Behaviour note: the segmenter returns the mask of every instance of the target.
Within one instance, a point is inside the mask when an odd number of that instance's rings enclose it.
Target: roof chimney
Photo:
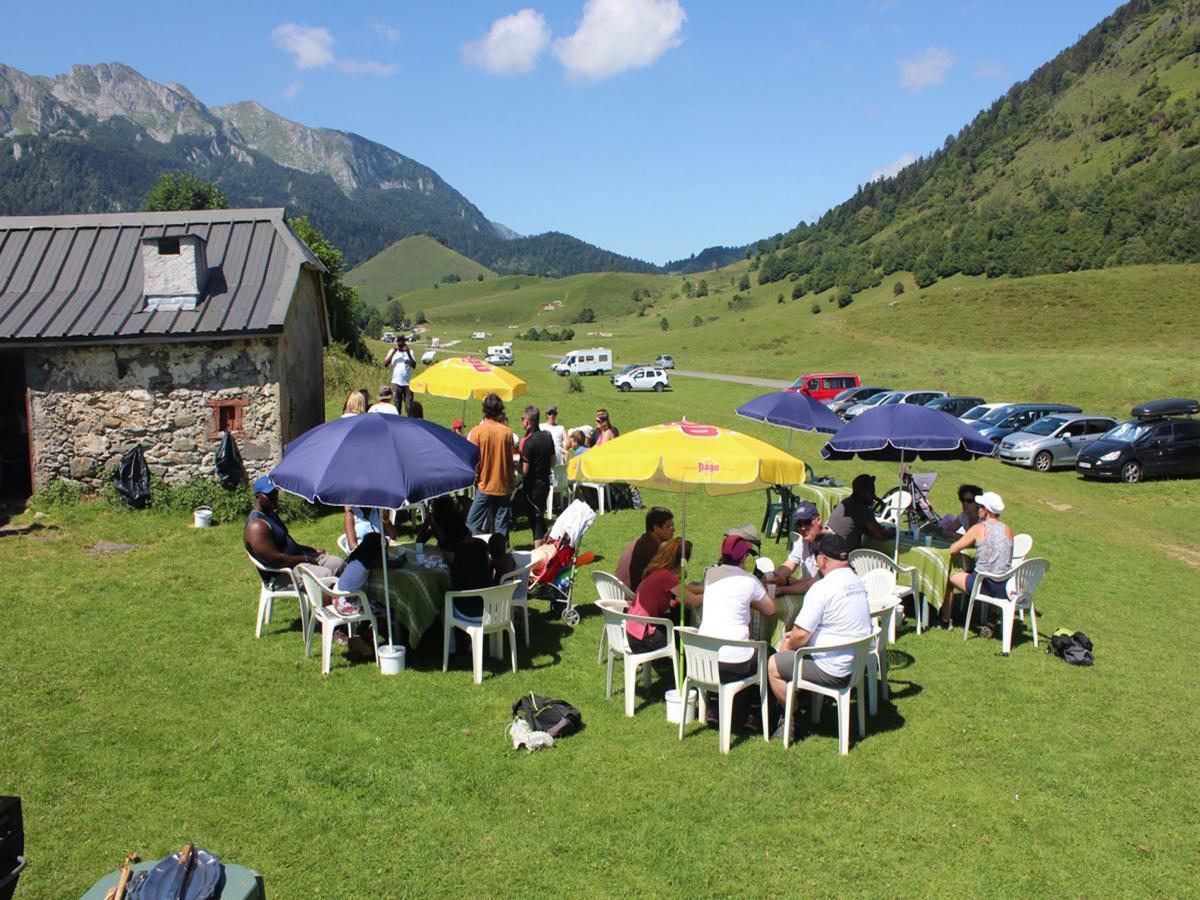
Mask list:
[[[143,289],[147,310],[194,310],[198,301],[203,294],[208,272],[205,251],[205,240],[198,235],[183,234],[170,236],[145,237],[140,240],[144,282]]]

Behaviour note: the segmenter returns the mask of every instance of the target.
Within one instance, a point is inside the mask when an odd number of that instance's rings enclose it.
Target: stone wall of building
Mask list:
[[[53,479],[65,479],[99,489],[124,452],[141,442],[151,473],[175,484],[198,474],[213,477],[219,436],[215,434],[214,401],[245,401],[240,407],[241,430],[234,433],[250,478],[269,471],[282,455],[277,352],[275,338],[226,342],[43,348],[26,351],[25,363],[30,415],[35,489]]]

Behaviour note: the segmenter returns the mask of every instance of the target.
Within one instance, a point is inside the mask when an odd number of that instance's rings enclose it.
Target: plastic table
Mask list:
[[[236,864],[224,863],[224,886],[216,896],[221,900],[265,900],[265,891],[260,874],[256,871]],[[99,880],[82,896],[82,900],[103,900],[109,889],[117,885],[120,873],[116,870],[106,875]],[[138,862],[132,866],[134,873],[151,869],[162,860]]]

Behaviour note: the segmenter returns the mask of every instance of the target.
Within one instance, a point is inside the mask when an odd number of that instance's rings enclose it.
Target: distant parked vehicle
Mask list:
[[[1076,471],[1085,478],[1117,478],[1127,483],[1137,483],[1148,477],[1200,475],[1200,421],[1190,418],[1200,412],[1200,402],[1194,399],[1173,398],[1140,405],[1132,409],[1133,419],[1117,426],[1081,450],[1076,461]]]
[[[1001,440],[998,454],[1001,461],[1009,464],[1032,468],[1040,472],[1048,472],[1056,466],[1074,466],[1077,456],[1084,447],[1101,437],[1118,424],[1112,417],[1089,414],[1051,414],[1040,419],[1019,432],[1014,432]]]
[[[960,416],[976,406],[983,403],[983,398],[963,396],[946,396],[930,401],[924,405],[956,417]]]
[[[634,363],[623,366],[623,368],[610,375],[610,382],[615,382],[616,378],[634,371],[635,369],[648,366],[649,364]]]
[[[396,336],[392,330],[384,332],[381,341],[388,344],[394,343]]]
[[[842,413],[842,417],[848,420],[856,417],[867,410],[888,402],[891,398],[895,397],[898,399],[905,393],[902,391],[886,391],[873,395],[862,402],[848,408]]]
[[[850,408],[878,394],[888,392],[890,388],[875,386],[860,386],[844,389],[828,401],[826,405],[834,412],[840,415]]]
[[[1082,413],[1079,407],[1055,404],[1024,404],[1016,403],[998,408],[980,419],[969,424],[994,443],[998,444],[1005,437],[1015,432],[1023,430],[1034,422],[1048,415],[1058,413]]]
[[[1007,406],[1012,405],[1011,402],[992,402],[990,403],[983,403],[971,408],[959,416],[960,420],[967,423],[971,423],[980,419],[991,412],[1003,406]]]
[[[937,399],[946,397],[946,392],[940,391],[923,390],[921,391],[906,391],[896,392],[901,396],[891,398],[885,402],[885,405],[903,404],[918,405],[924,406]]]
[[[514,358],[511,346],[506,345],[489,346],[485,361],[493,365],[510,366],[514,363]]]
[[[663,354],[656,357],[654,365],[664,369],[674,369],[675,365],[673,356]]]
[[[590,374],[597,375],[612,371],[612,351],[608,348],[592,348],[570,351],[558,362],[551,366],[552,370],[561,376]]]
[[[476,340],[485,340],[488,336],[486,332],[478,331],[472,333],[471,339]]]
[[[850,373],[822,373],[801,376],[786,390],[801,393],[821,402],[829,400],[845,389],[860,386],[860,381],[857,375]]]
[[[437,351],[434,349],[429,349],[423,353],[420,360],[422,364],[428,366],[436,362],[437,356]]]
[[[659,393],[669,387],[669,379],[667,373],[662,368],[654,366],[638,366],[631,371],[623,373],[615,377],[613,383],[616,388],[623,392],[638,390],[652,390]]]

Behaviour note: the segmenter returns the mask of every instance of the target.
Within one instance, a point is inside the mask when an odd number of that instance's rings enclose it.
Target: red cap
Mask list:
[[[730,559],[735,563],[740,564],[753,549],[753,545],[748,541],[741,537],[734,535],[724,537],[721,550],[722,555]]]
[[[452,423],[450,428],[454,429],[464,428],[464,423],[462,419],[456,419]]]

